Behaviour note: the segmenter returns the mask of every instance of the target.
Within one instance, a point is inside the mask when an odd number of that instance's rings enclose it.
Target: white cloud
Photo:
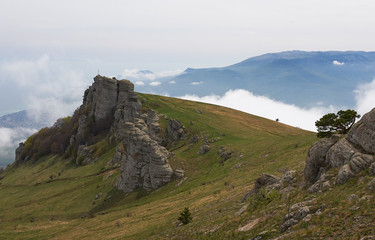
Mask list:
[[[171,84],[175,84],[177,82],[173,80],[168,82]]]
[[[136,81],[135,84],[138,85],[142,86],[145,85],[143,81]]]
[[[0,165],[3,164],[5,165],[14,161],[15,155],[15,150],[18,146],[19,143],[25,141],[27,138],[29,136],[37,131],[36,129],[22,128],[0,128]]]
[[[162,84],[162,83],[158,81],[153,81],[155,82],[151,82],[150,85],[153,86],[158,86]]]
[[[203,81],[198,81],[200,82],[192,82],[191,85],[199,85],[203,83]]]
[[[300,108],[294,105],[291,105],[276,101],[263,96],[257,96],[246,90],[238,89],[236,90],[230,90],[222,96],[212,95],[211,96],[199,97],[195,95],[186,95],[181,97],[182,99],[186,99],[214,104],[231,108],[267,118],[272,120],[279,119],[282,123],[312,131],[316,131],[315,122],[325,114],[329,112],[334,112],[333,107],[326,108],[324,107],[316,107],[308,109]]]
[[[358,113],[362,115],[368,112],[374,108],[375,106],[375,78],[372,82],[361,85],[355,90],[354,90],[356,97],[355,96],[356,102],[356,109]]]
[[[0,67],[0,74],[2,81],[15,82],[17,86],[24,89],[31,89],[25,97],[27,101],[25,104],[28,111],[33,119],[38,120],[42,118],[50,124],[54,123],[58,118],[67,116],[72,114],[75,108],[79,107],[82,101],[82,94],[87,87],[89,82],[84,81],[82,72],[73,71],[59,62],[51,62],[49,55],[44,55],[39,58],[34,60],[23,60],[3,63]],[[44,119],[46,115],[48,118]]]
[[[137,80],[152,81],[156,79],[171,77],[172,77],[176,76],[184,72],[181,70],[173,70],[165,71],[154,73],[153,72],[148,70],[128,69],[124,69],[122,73],[120,75],[121,78],[123,78],[131,80]]]
[[[335,65],[341,66],[345,64],[344,62],[340,62],[336,60],[335,59],[332,63]]]

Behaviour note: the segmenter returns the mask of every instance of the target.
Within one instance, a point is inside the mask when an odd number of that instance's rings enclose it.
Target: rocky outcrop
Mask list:
[[[76,162],[77,165],[83,165],[87,164],[92,160],[93,148],[89,146],[84,145],[80,145],[78,148]]]
[[[138,188],[149,190],[155,189],[170,181],[173,172],[168,162],[169,153],[166,148],[162,147],[145,132],[139,128],[133,123],[127,121],[122,129],[123,139],[117,148],[117,151],[114,158],[118,161],[117,159],[121,158],[121,175],[116,184],[117,188],[126,192],[130,192]]]
[[[334,145],[329,149],[326,155],[326,159],[330,167],[338,167],[343,165],[349,162],[354,153],[357,151],[345,138],[342,138]]]
[[[88,144],[82,141],[91,127],[101,129],[109,126],[108,131],[108,141],[111,143],[117,143],[116,151],[111,164],[121,166],[121,173],[120,177],[115,184],[117,188],[126,192],[130,192],[138,188],[149,190],[155,189],[170,181],[173,172],[168,162],[169,152],[165,147],[161,146],[162,138],[160,137],[161,129],[158,115],[155,111],[150,109],[145,113],[141,113],[141,104],[138,100],[138,96],[134,91],[134,86],[129,80],[118,80],[100,76],[99,75],[94,78],[94,83],[85,92],[82,106],[80,108],[80,113],[77,133],[71,137],[70,145],[78,144],[74,141],[80,141],[76,162],[90,163],[93,150]],[[177,120],[173,120],[169,127],[170,134],[174,140],[180,139],[184,134],[184,130],[182,124]]]
[[[319,173],[321,170],[321,168],[325,168],[328,166],[328,162],[326,161],[326,157],[328,150],[339,140],[335,137],[333,138],[327,139],[323,139],[313,144],[309,150],[306,158],[305,163],[304,175],[306,184],[309,185],[313,184],[318,178]]]
[[[353,144],[359,146],[366,152],[370,154],[375,154],[375,108],[368,113],[363,116],[360,121],[355,124],[350,131],[346,137],[347,140]]]
[[[18,164],[22,162],[22,156],[24,151],[25,145],[24,143],[19,143],[19,147],[16,149],[15,154],[15,163]]]
[[[170,119],[168,122],[167,132],[167,136],[168,140],[174,141],[182,139],[185,139],[185,129],[179,120],[175,119]]]
[[[242,200],[243,201],[244,201],[253,195],[258,193],[261,189],[273,190],[277,190],[282,188],[285,187],[285,188],[290,187],[290,184],[294,183],[296,179],[296,172],[295,170],[291,170],[286,172],[279,178],[273,175],[264,173],[259,176],[255,181],[253,189],[249,192],[245,194]]]
[[[305,168],[304,172],[305,182],[307,186],[313,185],[309,189],[318,183],[320,184],[326,181],[322,180],[323,172],[330,168],[340,167],[337,177],[337,184],[343,184],[350,178],[361,171],[370,167],[374,160],[373,154],[375,153],[375,108],[372,111],[364,115],[360,121],[354,125],[345,138],[342,138],[337,141],[337,135],[330,139],[323,139],[311,146],[305,161]]]
[[[339,184],[343,184],[350,178],[354,175],[350,167],[350,165],[346,164],[345,163],[340,169],[337,176],[337,183]]]

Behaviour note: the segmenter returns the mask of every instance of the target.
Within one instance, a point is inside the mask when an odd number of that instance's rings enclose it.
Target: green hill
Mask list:
[[[19,166],[8,168],[0,185],[0,239],[7,239],[90,239],[107,238],[144,239],[150,238],[161,239],[171,237],[188,239],[194,236],[202,239],[214,227],[223,223],[227,226],[217,233],[218,238],[229,235],[244,236],[249,234],[236,232],[232,227],[246,220],[234,215],[240,206],[243,195],[250,189],[253,182],[262,172],[269,172],[278,175],[288,169],[302,168],[307,149],[316,139],[314,134],[279,123],[223,107],[159,96],[138,94],[147,101],[142,108],[152,108],[161,114],[180,120],[186,128],[189,135],[197,134],[202,137],[200,141],[192,146],[188,144],[189,139],[179,142],[172,150],[176,155],[168,160],[173,168],[183,168],[186,173],[186,180],[174,180],[163,187],[149,193],[142,190],[127,194],[114,189],[113,185],[120,172],[119,168],[107,167],[114,154],[114,147],[104,153],[95,164],[89,164],[85,166],[77,166],[69,160],[56,156],[46,156],[34,163],[27,162]],[[194,221],[190,224],[177,228],[174,222],[185,207],[190,207]],[[197,155],[204,135],[214,141],[211,145],[211,150],[203,155]],[[223,163],[217,152],[219,145],[233,152],[232,157]],[[160,118],[161,125],[165,126],[167,120]],[[98,193],[103,193],[99,199],[94,200]]]
[[[116,189],[114,185],[121,172],[121,168],[111,163],[116,151],[115,145],[109,144],[106,138],[94,143],[96,160],[85,165],[77,165],[74,156],[46,155],[40,158],[13,165],[0,175],[4,178],[0,182],[0,239],[306,239],[358,239],[362,236],[374,234],[374,199],[367,187],[369,179],[365,172],[359,174],[359,178],[353,178],[343,185],[330,187],[329,191],[309,194],[303,186],[303,170],[308,149],[316,140],[316,134],[224,107],[178,99],[145,94],[137,94],[143,103],[142,112],[152,108],[161,116],[159,122],[163,133],[170,119],[177,119],[185,126],[186,138],[168,144],[167,148],[172,153],[168,160],[173,169],[182,169],[186,172],[184,178],[173,178],[171,182],[153,191],[139,189],[128,194]],[[289,170],[297,170],[293,182],[280,190],[262,190],[244,200],[244,196],[253,188],[255,180],[264,172],[280,176]],[[308,201],[316,209],[308,221],[302,221],[283,232],[279,232],[285,216],[290,211],[292,204]],[[193,218],[191,223],[181,226],[176,219],[185,207],[189,208]],[[204,141],[210,142],[210,150],[204,154],[197,154]],[[339,169],[330,169],[327,175],[334,176]],[[199,136],[198,142],[193,143],[189,140],[195,135]],[[357,196],[348,200],[353,193]]]

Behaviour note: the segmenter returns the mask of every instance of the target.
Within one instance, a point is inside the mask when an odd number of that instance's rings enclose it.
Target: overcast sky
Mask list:
[[[72,98],[68,86],[73,83],[77,95],[89,85],[97,73],[108,76],[114,76],[137,69],[146,69],[155,72],[178,72],[190,67],[200,68],[226,66],[260,54],[290,50],[360,50],[369,51],[374,50],[375,34],[375,1],[365,0],[289,0],[285,1],[275,0],[207,0],[203,1],[149,0],[126,1],[122,0],[67,0],[63,1],[51,0],[0,0],[0,115],[11,112],[24,109],[26,105],[34,104],[30,99],[51,94],[49,90],[53,89],[60,99]]]
[[[151,80],[158,76],[165,76],[178,73],[189,67],[196,68],[227,66],[254,56],[272,52],[292,50],[318,51],[335,50],[354,50],[373,51],[375,40],[375,1],[365,0],[231,0],[187,0],[139,0],[135,1],[119,0],[0,0],[0,115],[30,108],[36,118],[41,109],[48,109],[52,123],[58,117],[70,115],[82,100],[83,91],[92,83],[92,79],[99,71],[102,76],[135,75],[138,70],[150,70],[155,73],[147,76]],[[220,104],[265,116],[274,111],[273,109],[283,109],[290,112],[310,119],[309,128],[298,122],[288,122],[286,118],[280,117],[281,121],[292,125],[311,129],[314,120],[325,111],[332,110],[332,106],[321,106],[317,109],[298,109],[243,90],[230,90],[224,95],[199,98],[192,96],[184,96],[187,98]],[[357,109],[363,112],[372,107],[374,101],[375,81],[357,88]],[[6,129],[2,129],[4,141],[0,141],[1,146],[13,146],[21,135]],[[251,108],[234,104],[240,96],[259,102],[264,108]],[[0,153],[11,154],[0,149]],[[139,80],[137,84],[146,84]],[[154,85],[161,84],[156,81]]]
[[[173,0],[139,0],[135,1],[113,0],[67,0],[63,1],[51,0],[2,0],[0,4],[0,46],[3,58],[12,58],[33,57],[47,53],[51,58],[84,60],[96,63],[97,67],[109,72],[114,71],[120,72],[122,68],[148,69],[156,71],[196,67],[224,66],[259,54],[289,50],[373,50],[375,35],[375,2],[368,0],[289,0],[285,1],[275,0],[198,0],[179,1]],[[103,61],[113,66],[101,65]]]

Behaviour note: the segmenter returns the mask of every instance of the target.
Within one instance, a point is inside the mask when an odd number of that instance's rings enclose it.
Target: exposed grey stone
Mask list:
[[[290,208],[289,210],[293,212],[312,203],[315,200],[313,199],[311,200],[305,201],[293,204]]]
[[[95,200],[97,200],[101,198],[103,194],[102,193],[98,193],[97,195],[96,193]]]
[[[218,146],[218,151],[219,157],[223,160],[220,162],[223,162],[231,158],[233,153],[235,152],[228,150],[222,146]]]
[[[280,183],[280,179],[275,176],[274,176],[270,174],[262,174],[261,176],[256,179],[254,186],[254,192],[256,193],[263,187],[270,186],[275,184],[279,184]]]
[[[246,204],[240,208],[235,214],[235,216],[239,216],[243,214],[247,209],[248,208],[248,204]]]
[[[79,165],[85,165],[87,164],[91,161],[92,157],[91,159],[93,152],[93,148],[89,146],[81,145],[78,148],[76,160],[76,164]]]
[[[375,175],[375,162],[371,163],[371,164],[369,168],[369,174],[371,175]]]
[[[350,178],[354,176],[353,172],[351,170],[350,166],[347,164],[346,164],[341,167],[337,176],[337,183],[339,184],[343,184]]]
[[[366,152],[370,154],[374,154],[375,152],[375,108],[363,116],[360,121],[359,121],[352,127],[347,136],[346,139],[352,143],[361,146]]]
[[[337,141],[337,139],[322,139],[311,146],[308,152],[305,162],[304,176],[306,185],[309,186],[314,183],[318,179],[318,175],[321,168],[329,167],[328,166],[328,164],[326,160],[326,155],[328,151]]]
[[[161,128],[159,122],[158,124],[159,118],[157,114],[154,110],[150,109],[149,109],[147,113],[147,127],[149,136],[154,140],[155,140],[160,144],[162,141],[161,136],[160,138]],[[142,129],[142,130],[147,131],[146,129]]]
[[[185,175],[185,171],[181,169],[176,169],[174,172],[174,176],[177,178],[183,178]]]
[[[200,139],[198,135],[194,134],[196,135],[192,135],[194,136],[189,140],[189,143],[197,143],[199,140]]]
[[[296,181],[295,174],[296,176],[296,171],[294,170],[290,170],[285,173],[280,177],[280,181],[284,184],[289,184]]]
[[[348,198],[347,196],[347,200],[351,201],[350,200],[358,199],[358,196],[354,194],[351,194]]]
[[[287,220],[281,225],[280,230],[280,232],[284,232],[292,226],[297,224],[298,222],[298,221],[292,218]]]
[[[15,154],[15,163],[18,164],[24,161],[23,156],[24,158],[23,154],[25,146],[25,145],[22,141],[20,144],[19,142],[19,147],[16,149]]]
[[[203,154],[207,153],[210,149],[210,145],[207,143],[203,143],[203,144],[199,150],[198,150],[197,154],[203,155]]]
[[[170,119],[168,122],[167,133],[167,137],[173,141],[174,141],[186,138],[185,137],[185,129],[179,120],[175,119]]]
[[[373,156],[366,154],[361,154],[363,153],[356,152],[352,157],[350,161],[350,167],[353,173],[355,173],[355,174],[369,167],[372,162],[374,161]]]
[[[330,167],[338,167],[343,165],[349,162],[354,153],[357,151],[345,138],[341,138],[336,144],[331,147],[327,153],[326,157],[328,164],[329,162]]]
[[[299,208],[293,218],[296,220],[300,221],[301,220],[310,213],[310,208],[308,206],[304,206],[304,207]]]
[[[371,191],[375,192],[375,178],[373,179],[369,182],[368,186]]]
[[[291,212],[287,214],[284,218],[284,222],[281,226],[279,231],[284,232],[292,226],[295,225],[311,213],[311,210],[309,206],[305,206],[305,205],[310,202],[303,202],[295,204],[289,210],[293,212]]]
[[[116,183],[116,187],[126,192],[130,192],[137,188],[142,188],[148,190],[155,189],[170,181],[172,174],[172,170],[168,162],[169,153],[165,148],[160,145],[146,133],[135,126],[135,124],[130,122],[125,122],[123,129],[123,139],[117,148],[117,150],[122,152],[118,153],[122,156],[121,167],[121,176]]]

